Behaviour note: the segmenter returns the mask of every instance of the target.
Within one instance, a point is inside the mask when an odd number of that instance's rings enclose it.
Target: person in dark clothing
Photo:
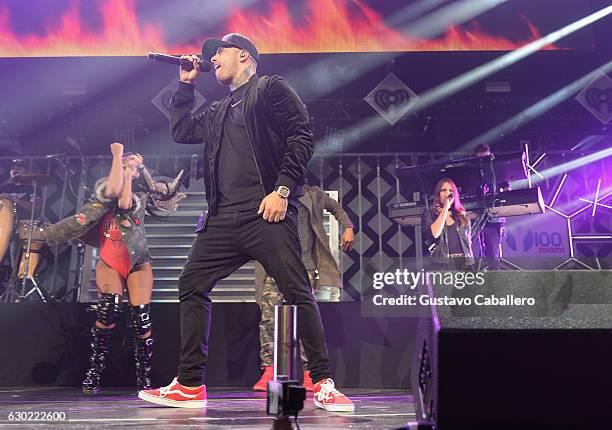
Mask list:
[[[424,210],[422,222],[426,243],[431,243],[428,270],[471,270],[474,264],[474,259],[471,244],[471,224],[464,207],[462,205],[456,184],[450,178],[443,178],[437,184],[434,191],[434,200],[431,210]]]
[[[336,389],[330,375],[329,361],[321,319],[301,256],[298,228],[297,200],[303,193],[303,178],[307,163],[313,152],[312,134],[306,107],[285,79],[279,76],[257,76],[256,69],[259,58],[255,45],[243,35],[232,33],[219,39],[208,39],[203,46],[203,59],[212,63],[217,82],[230,88],[230,95],[213,103],[199,116],[193,117],[191,113],[194,103],[194,83],[199,73],[200,61],[196,56],[183,56],[193,64],[193,70],[180,69],[180,82],[171,102],[170,128],[175,142],[190,144],[204,143],[205,183],[208,212],[203,214],[198,224],[198,234],[193,243],[178,283],[181,327],[181,350],[178,376],[170,385],[154,390],[143,390],[138,394],[141,399],[164,406],[201,408],[206,405],[206,388],[204,384],[211,313],[210,293],[216,282],[226,277],[251,259],[257,260],[274,279],[288,304],[298,305],[298,332],[309,361],[309,368],[315,387],[313,400],[316,406],[331,411],[354,411],[354,403]]]

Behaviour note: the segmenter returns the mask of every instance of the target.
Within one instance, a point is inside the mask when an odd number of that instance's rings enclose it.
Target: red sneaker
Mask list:
[[[305,370],[303,376],[303,385],[306,390],[312,392],[314,391],[314,387],[313,382],[310,375],[310,372]]]
[[[333,412],[353,412],[355,408],[354,403],[343,394],[336,390],[334,382],[330,377],[314,384],[314,393],[313,400],[316,407]]]
[[[261,377],[256,383],[253,387],[254,392],[255,391],[267,391],[267,384],[268,382],[273,380],[274,378],[274,371],[272,366],[264,366],[264,370],[262,375]]]
[[[206,406],[207,402],[207,394],[205,384],[198,388],[191,389],[185,387],[178,382],[177,377],[168,386],[157,389],[145,390],[139,390],[138,397],[143,400],[160,405],[172,407],[189,408],[202,408]]]

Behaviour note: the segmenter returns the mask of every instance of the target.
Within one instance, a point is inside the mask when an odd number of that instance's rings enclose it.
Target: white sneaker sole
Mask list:
[[[199,409],[203,408],[207,406],[207,400],[188,400],[178,401],[170,399],[153,396],[145,392],[141,391],[138,394],[138,398],[145,401],[159,405],[171,407],[182,408],[186,408]]]
[[[313,399],[314,403],[315,406],[322,409],[332,412],[354,412],[355,408],[354,404],[334,404],[326,405],[320,402],[315,399]]]

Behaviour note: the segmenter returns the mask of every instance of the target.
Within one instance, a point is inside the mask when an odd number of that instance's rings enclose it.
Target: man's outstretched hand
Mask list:
[[[284,220],[286,213],[288,205],[288,200],[282,197],[275,191],[273,191],[264,198],[261,203],[258,210],[257,214],[263,214],[264,219],[269,222],[278,222]]]

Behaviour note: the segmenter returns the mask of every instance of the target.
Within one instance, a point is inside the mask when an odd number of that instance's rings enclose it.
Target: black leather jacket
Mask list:
[[[290,199],[297,208],[297,198],[303,195],[303,178],[306,166],[313,153],[312,133],[309,126],[309,118],[306,107],[285,79],[279,76],[261,76],[253,75],[250,80],[255,80],[246,92],[242,100],[243,112],[247,133],[252,147],[264,194],[269,194],[282,184],[291,190]],[[193,117],[191,111],[194,105],[194,85],[179,81],[179,85],[171,100],[170,113],[170,127],[173,139],[178,143],[189,144],[205,143],[204,150],[205,171],[204,176],[206,195],[210,213],[215,214],[217,210],[217,164],[224,120],[231,100],[229,96],[210,104],[201,116]]]
[[[425,244],[428,247],[435,244],[430,254],[429,259],[430,263],[447,264],[450,262],[448,244],[448,238],[447,234],[448,228],[445,223],[442,232],[438,238],[434,238],[430,228],[436,217],[431,210],[426,209],[423,213],[421,226],[422,225]],[[466,261],[466,265],[473,265],[475,261],[473,254],[471,243],[471,223],[468,217],[467,223],[464,227],[457,223],[457,228],[461,245]]]

